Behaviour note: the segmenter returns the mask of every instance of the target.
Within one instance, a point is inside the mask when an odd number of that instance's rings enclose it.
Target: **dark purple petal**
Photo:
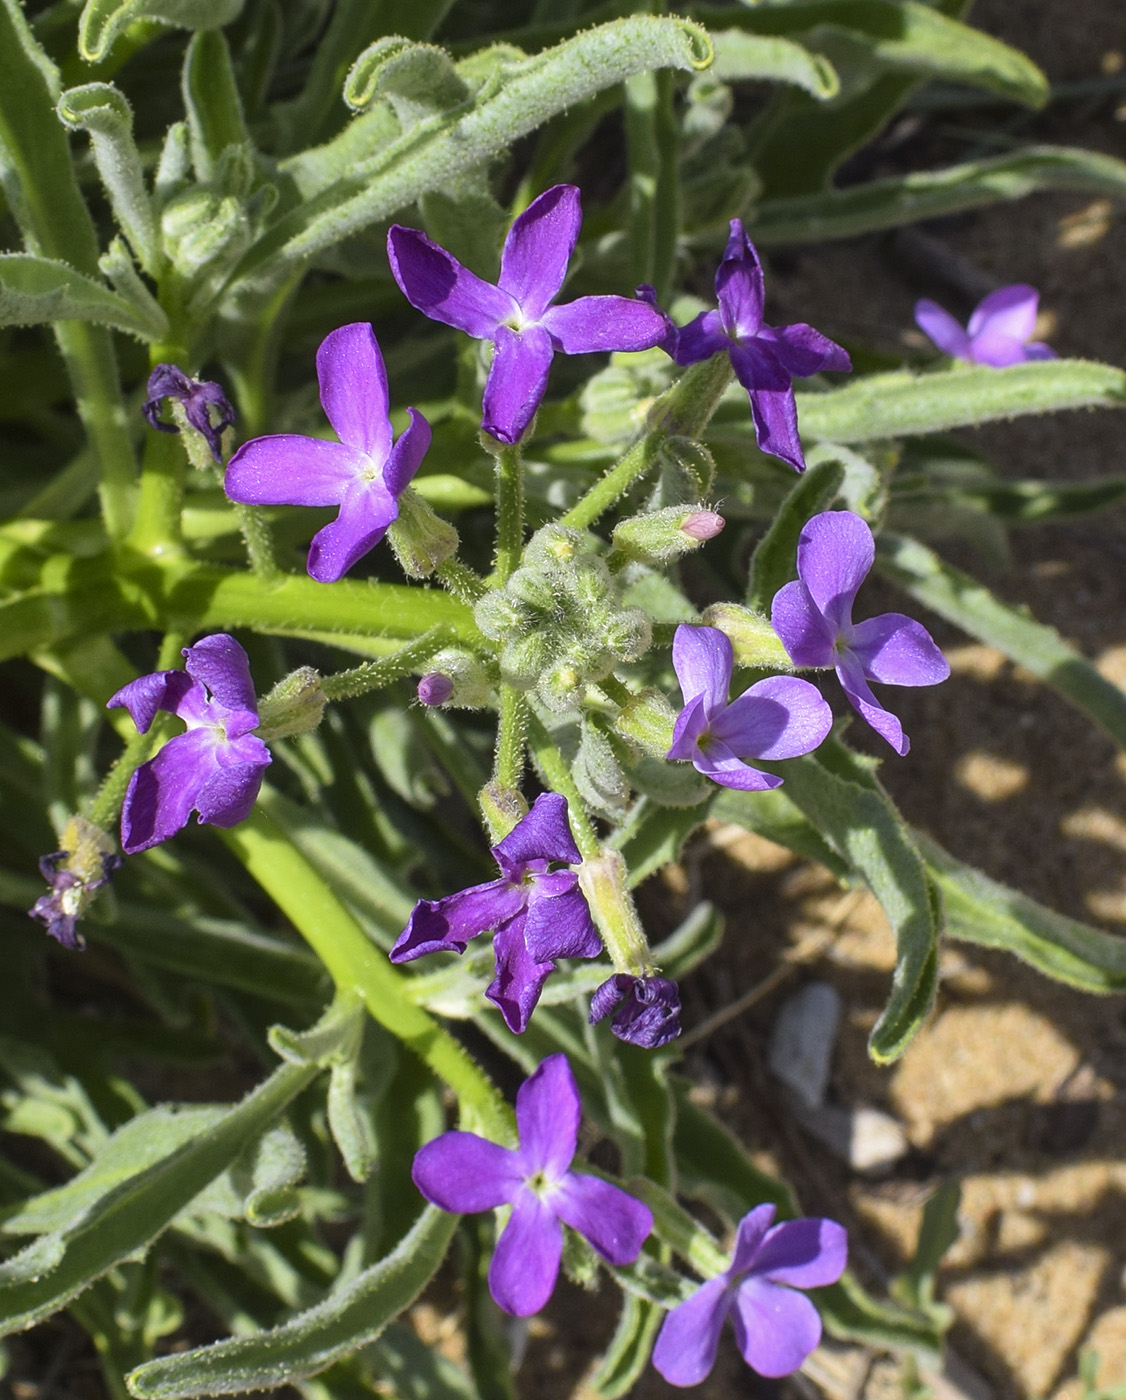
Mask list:
[[[817,330],[804,323],[797,323],[777,328],[762,327],[759,338],[768,341],[779,361],[790,375],[803,378],[822,371],[847,372],[853,367],[847,351]]]
[[[518,1034],[526,1030],[546,979],[556,969],[553,962],[539,963],[528,953],[523,934],[523,920],[517,919],[496,932],[493,943],[496,960],[496,975],[484,994],[500,1011],[509,1029]]]
[[[575,1154],[581,1115],[581,1102],[572,1071],[564,1054],[556,1053],[544,1059],[533,1073],[519,1088],[516,1099],[516,1119],[520,1145],[519,1158],[525,1178],[541,1172],[552,1182],[557,1182],[568,1170]]]
[[[540,1311],[549,1300],[557,1279],[562,1250],[562,1226],[551,1208],[525,1188],[518,1193],[512,1214],[496,1245],[488,1274],[488,1286],[493,1299],[502,1310],[514,1316],[529,1316]]]
[[[673,667],[681,687],[686,707],[697,698],[702,699],[706,713],[710,716],[726,705],[734,661],[731,639],[715,628],[682,624],[675,631],[672,650]]]
[[[765,1202],[755,1207],[742,1218],[738,1224],[735,1243],[729,1275],[733,1279],[749,1271],[754,1267],[757,1254],[768,1231],[771,1227],[776,1213],[776,1206],[770,1202]]]
[[[837,1222],[823,1218],[806,1218],[781,1223],[768,1231],[754,1258],[753,1272],[771,1282],[801,1288],[819,1287],[835,1283],[844,1271],[847,1261],[847,1230]]]
[[[860,517],[849,511],[830,511],[814,516],[801,530],[797,551],[797,569],[815,604],[837,635],[850,625],[852,605],[859,587],[870,570],[874,559],[874,543],[870,528]]]
[[[424,900],[417,903],[403,932],[396,941],[389,955],[392,962],[404,962],[437,951],[464,952],[469,940],[482,933],[496,929],[519,914],[525,904],[527,891],[504,880],[499,880],[468,888],[436,901]]]
[[[468,1214],[490,1209],[513,1201],[521,1190],[523,1181],[517,1153],[470,1133],[452,1130],[426,1143],[416,1154],[410,1171],[415,1184],[426,1199],[444,1210],[460,1214]]]
[[[551,1205],[561,1220],[585,1238],[603,1258],[615,1265],[625,1265],[635,1261],[653,1227],[653,1218],[649,1208],[617,1186],[594,1176],[569,1171],[550,1198]]]
[[[141,676],[118,690],[106,703],[106,708],[125,707],[139,732],[146,733],[160,710],[178,715],[191,691],[197,706],[206,709],[206,698],[202,689],[184,670],[170,670]]]
[[[757,682],[713,720],[711,733],[739,757],[773,760],[790,758],[811,752],[824,740],[832,726],[832,711],[815,686],[797,677],[775,676]]]
[[[388,232],[387,251],[392,273],[409,302],[426,315],[478,339],[492,339],[499,324],[518,318],[519,308],[513,297],[478,277],[420,231],[394,224]]]
[[[307,571],[312,578],[323,583],[335,582],[344,576],[352,566],[382,540],[389,525],[398,517],[398,505],[381,480],[357,478],[347,486],[341,498],[339,516],[313,535],[307,559]]]
[[[1039,294],[1036,288],[1028,284],[1012,284],[992,292],[981,301],[972,313],[967,328],[968,337],[974,342],[984,332],[995,333],[1019,342],[1029,341],[1034,331],[1038,308]]]
[[[856,625],[850,638],[849,649],[860,662],[867,677],[878,682],[908,686],[923,686],[936,684],[948,678],[950,671],[949,663],[922,624],[902,614],[888,613],[864,621]]]
[[[785,585],[774,596],[771,612],[771,623],[793,663],[800,667],[824,667],[834,665],[836,660],[836,631],[817,608],[805,584],[798,580]]]
[[[392,433],[388,414],[389,406],[386,373],[382,355],[370,323],[351,323],[331,332],[322,342],[317,352],[316,363],[321,402],[327,417],[339,440],[381,464],[386,461],[391,448]]]
[[[732,219],[730,226],[730,235],[715,280],[715,289],[724,328],[728,334],[737,339],[756,337],[762,325],[764,298],[764,278],[758,255],[740,220]]]
[[[594,352],[639,351],[659,345],[667,339],[669,324],[665,316],[642,301],[613,295],[584,297],[567,304],[551,307],[542,316],[541,323],[551,336],[555,348],[569,354]]]
[[[797,1371],[821,1338],[821,1321],[817,1309],[803,1294],[753,1276],[744,1281],[735,1292],[733,1314],[737,1342],[747,1364],[764,1377],[777,1378]]]
[[[516,824],[511,832],[492,848],[492,853],[506,878],[518,882],[523,879],[528,863],[536,859],[578,865],[581,861],[581,855],[575,843],[568,820],[566,799],[558,793],[548,792],[538,796],[530,811]]]
[[[228,739],[237,739],[258,725],[257,701],[246,652],[234,638],[227,634],[220,633],[206,637],[183,650],[186,671],[193,679],[207,688],[217,709],[228,713],[208,716],[212,724],[221,719]]]
[[[271,762],[270,752],[264,742],[253,735],[246,735],[233,743],[217,747],[215,754],[217,766],[197,791],[195,803],[199,822],[225,828],[233,827],[248,817],[260,790],[265,769]]]
[[[524,928],[524,939],[530,955],[539,962],[548,962],[558,958],[594,958],[600,955],[603,945],[592,920],[585,896],[577,887],[577,877],[572,876],[576,886],[571,891],[545,898],[538,892],[543,880],[534,881]]]
[[[771,790],[781,785],[783,780],[776,776],[758,770],[741,761],[722,741],[712,739],[693,761],[698,772],[721,785],[736,790],[749,791]]]
[[[616,974],[597,989],[591,998],[589,1022],[596,1024],[618,1007],[611,1025],[612,1032],[619,1040],[653,1050],[668,1043],[680,1034],[679,1014],[681,1009],[678,986],[674,981],[656,976],[643,978],[624,974]]]
[[[700,753],[700,739],[708,732],[709,720],[703,697],[698,697],[682,708],[675,722],[672,743],[666,755],[667,759],[695,761]]]
[[[418,679],[416,695],[420,703],[428,707],[436,707],[444,705],[450,700],[454,692],[454,682],[448,675],[438,672],[431,672]]]
[[[915,304],[914,318],[919,328],[928,336],[938,349],[953,357],[967,360],[971,358],[970,339],[966,331],[952,315],[932,300],[922,299]]]
[[[236,451],[226,469],[223,486],[228,499],[245,504],[276,504],[307,506],[338,505],[349,485],[362,476],[371,466],[370,460],[353,447],[327,440],[292,434],[264,436],[247,442]]]
[[[727,1287],[727,1276],[721,1276],[705,1282],[688,1300],[669,1311],[662,1325],[652,1355],[653,1365],[668,1383],[681,1387],[696,1386],[705,1379],[714,1365],[721,1330],[731,1302]]]
[[[215,757],[215,730],[208,728],[195,730],[173,737],[152,759],[138,767],[130,779],[123,805],[121,823],[121,844],[126,854],[134,854],[167,840],[186,825],[202,788],[214,774],[218,766]]]
[[[217,465],[222,462],[221,433],[235,421],[235,413],[221,386],[215,382],[193,380],[175,365],[161,363],[152,370],[147,387],[147,397],[141,411],[151,426],[160,431],[175,433],[180,431],[176,423],[164,423],[160,416],[161,403],[166,396],[176,398],[182,403],[188,423],[203,435]],[[212,405],[217,409],[218,419],[212,423],[210,412]]]
[[[880,705],[867,683],[859,659],[846,652],[840,657],[836,671],[849,702],[873,729],[891,745],[901,757],[909,751],[910,743],[897,717]]]
[[[648,284],[640,284],[635,289],[636,297],[650,307],[662,317],[665,325],[665,331],[659,345],[675,362],[679,331],[669,316],[659,304],[655,288]]]
[[[415,475],[431,443],[431,428],[425,417],[413,408],[408,408],[410,423],[395,443],[383,468],[383,483],[390,496],[397,499]]]
[[[797,414],[791,378],[766,342],[757,339],[732,346],[731,363],[737,378],[748,392],[757,445],[762,452],[779,458],[798,471],[804,471],[805,465],[797,422]]]
[[[551,337],[541,325],[529,325],[519,332],[501,324],[495,331],[495,353],[484,390],[482,426],[487,433],[505,443],[514,444],[524,435],[545,394],[553,352]]]
[[[502,253],[499,287],[519,304],[525,321],[538,321],[560,291],[580,232],[582,216],[579,190],[574,186],[561,184],[553,187],[538,196],[514,222],[506,236]]]
[[[146,399],[142,406],[142,414],[152,427],[165,433],[179,433],[179,427],[175,424],[162,421],[160,414],[164,398],[171,397],[183,400],[191,393],[192,379],[175,364],[163,363],[155,366],[150,374],[146,390]]]
[[[724,330],[719,311],[713,310],[700,314],[684,327],[678,329],[673,352],[676,363],[682,366],[687,366],[710,358],[717,353],[730,353],[733,343]]]

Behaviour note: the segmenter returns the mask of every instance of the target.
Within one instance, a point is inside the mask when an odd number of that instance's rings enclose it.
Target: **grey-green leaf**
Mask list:
[[[98,63],[107,56],[114,42],[136,20],[149,19],[188,29],[212,28],[225,25],[237,18],[243,8],[243,0],[87,0],[79,20],[78,35],[78,51],[87,62]]]
[[[756,546],[750,562],[746,600],[748,607],[763,613],[769,612],[774,595],[796,574],[796,554],[799,536],[811,517],[829,508],[837,497],[844,478],[844,469],[837,461],[826,460],[811,466],[798,478],[766,533]]]
[[[147,315],[137,305],[64,263],[30,254],[2,254],[0,258],[0,325],[28,325],[67,320],[86,321],[127,331],[146,340],[158,340],[167,333],[168,322],[161,311],[159,318],[152,309]]]
[[[712,73],[721,81],[765,80],[789,83],[803,89],[815,98],[824,99],[835,96],[841,87],[837,74],[828,60],[792,41],[779,37],[754,35],[736,28],[712,32],[716,55]]]

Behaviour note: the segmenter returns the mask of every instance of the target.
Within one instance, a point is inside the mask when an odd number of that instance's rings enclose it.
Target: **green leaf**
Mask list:
[[[138,305],[63,263],[29,254],[0,254],[0,325],[28,325],[67,320],[87,321],[127,331],[146,340],[158,340],[168,332],[167,319],[152,302],[153,314],[145,316]]]
[[[255,1227],[270,1228],[291,1219],[299,1212],[300,1204],[295,1188],[306,1173],[306,1153],[290,1126],[279,1122],[246,1147],[229,1169],[214,1180],[190,1205],[189,1212],[192,1216],[213,1212],[228,1220],[244,1220]]]
[[[878,569],[917,599],[976,638],[995,647],[1058,691],[1088,717],[1096,721],[1119,746],[1126,747],[1126,695],[1066,642],[1055,631],[996,599],[985,586],[944,562],[937,554],[918,542],[883,533],[877,540]]]
[[[395,112],[404,132],[426,118],[460,106],[470,95],[468,85],[458,73],[448,52],[434,45],[413,43],[401,37],[382,37],[369,46],[356,58],[345,80],[343,99],[354,111],[363,111],[380,99],[386,100]]]
[[[696,806],[672,808],[662,807],[647,798],[641,799],[634,807],[625,825],[615,836],[614,843],[622,853],[630,873],[629,884],[634,887],[664,865],[675,862],[687,837],[708,818],[712,797]]]
[[[439,1267],[459,1218],[429,1205],[394,1252],[357,1276],[351,1283],[282,1326],[251,1337],[234,1339],[145,1363],[125,1378],[130,1392],[140,1400],[173,1400],[177,1397],[232,1394],[281,1386],[312,1376],[375,1340],[390,1320],[407,1308]]]
[[[756,546],[750,562],[746,600],[747,606],[762,613],[769,613],[774,594],[796,575],[796,555],[799,536],[810,518],[829,507],[837,497],[844,479],[844,468],[836,461],[824,461],[809,467],[797,480],[765,534]]]
[[[106,58],[117,38],[135,21],[146,19],[188,29],[203,29],[223,26],[237,18],[243,8],[243,0],[87,0],[79,20],[78,33],[78,47],[81,55],[87,62],[96,63]]]
[[[828,844],[816,825],[806,817],[786,794],[784,788],[755,792],[723,790],[712,803],[711,814],[716,820],[732,822],[803,857],[817,861],[826,866],[839,879],[846,879],[851,873],[851,865]]]
[[[197,179],[202,184],[214,181],[223,153],[233,147],[249,153],[252,149],[246,128],[227,43],[219,29],[207,27],[193,35],[184,57],[182,89],[188,122],[192,160]]]
[[[722,30],[711,24],[711,33],[715,48],[715,61],[710,74],[720,81],[764,80],[788,83],[800,87],[817,99],[831,98],[840,91],[840,82],[830,62],[821,55],[809,51],[799,44],[783,38],[751,34],[737,28]]]
[[[1126,500],[1126,477],[1112,476],[1079,483],[1063,480],[1004,480],[982,471],[977,477],[968,473],[947,481],[910,483],[899,472],[893,485],[893,506],[928,509],[936,505],[963,507],[991,515],[1011,525],[1066,520],[1103,509]]]
[[[961,1201],[961,1186],[957,1180],[944,1180],[926,1202],[914,1256],[908,1267],[892,1284],[895,1296],[911,1307],[934,1313],[937,1322],[944,1312],[953,1321],[953,1310],[935,1302],[935,1279],[945,1253],[957,1239],[959,1234],[957,1214]]]
[[[632,1293],[625,1293],[622,1299],[622,1309],[614,1335],[590,1384],[596,1394],[610,1400],[626,1394],[640,1377],[650,1358],[658,1330],[665,1316],[665,1309],[656,1303]]]

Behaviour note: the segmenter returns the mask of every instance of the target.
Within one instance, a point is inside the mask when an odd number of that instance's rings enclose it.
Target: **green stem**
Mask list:
[[[140,493],[135,517],[127,541],[130,550],[145,557],[159,558],[182,552],[181,512],[186,461],[184,448],[178,436],[149,430],[145,439],[140,484]]]
[[[272,536],[265,512],[259,507],[242,503],[234,503],[236,515],[246,548],[251,571],[265,582],[279,576],[281,571],[277,565]]]
[[[455,557],[451,557],[435,567],[434,574],[455,598],[471,607],[487,592],[487,586],[477,573]]]
[[[598,685],[605,695],[622,709],[634,699],[634,695],[623,682],[611,674],[601,680]]]
[[[528,732],[530,749],[534,759],[551,788],[567,799],[571,827],[578,847],[585,861],[597,859],[602,853],[601,843],[586,814],[585,806],[572,777],[570,767],[540,719],[534,713],[529,716]]]
[[[356,667],[321,678],[321,688],[330,701],[339,701],[356,697],[374,690],[385,688],[404,676],[417,669],[439,650],[453,640],[453,630],[447,627],[437,626],[432,628],[416,641],[377,661],[367,662]]]
[[[502,585],[518,567],[523,547],[524,519],[524,504],[522,462],[519,445],[501,447],[496,456],[496,529],[495,582]]]
[[[510,684],[503,683],[500,688],[499,717],[494,772],[495,781],[503,788],[519,789],[523,778],[525,741],[528,721],[527,693]]]

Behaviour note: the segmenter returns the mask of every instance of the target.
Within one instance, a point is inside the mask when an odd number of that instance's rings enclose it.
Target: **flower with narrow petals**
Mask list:
[[[234,423],[236,415],[221,386],[216,382],[194,380],[176,365],[163,363],[154,367],[147,382],[146,399],[142,406],[143,416],[154,429],[167,433],[180,433],[178,424],[164,422],[160,416],[162,402],[166,397],[181,402],[188,423],[204,437],[216,464],[222,463],[222,432]],[[218,421],[211,423],[210,407],[217,409]]]
[[[611,1031],[619,1040],[650,1049],[659,1048],[677,1037],[681,1030],[679,1019],[681,1007],[679,989],[675,981],[657,976],[640,977],[619,972],[599,986],[591,996],[589,1023],[595,1025],[613,1012]]]
[[[1056,358],[1055,353],[1046,344],[1032,340],[1037,316],[1039,292],[1028,284],[1013,284],[991,293],[975,308],[965,328],[948,312],[932,300],[924,299],[917,302],[914,313],[916,323],[938,348],[951,357],[974,363],[1001,368],[1026,361]]]
[[[851,370],[851,360],[844,349],[805,323],[773,328],[763,323],[764,281],[760,259],[740,220],[732,219],[726,249],[714,282],[719,308],[702,314],[677,332],[673,352],[676,363],[687,366],[722,352],[728,354],[737,379],[748,392],[757,444],[762,452],[778,457],[801,472],[805,468],[792,383],[793,377],[807,377],[824,370],[843,372]]]
[[[505,240],[497,285],[485,282],[419,231],[394,224],[388,234],[388,256],[393,274],[408,301],[427,316],[483,340],[492,340],[495,348],[483,398],[483,430],[504,443],[516,443],[523,436],[544,395],[553,354],[644,350],[659,344],[668,332],[665,316],[645,301],[612,295],[586,297],[555,306],[577,241],[582,219],[579,190],[571,185],[557,185],[543,193],[515,220]]]
[[[340,507],[338,516],[314,535],[308,555],[307,572],[319,582],[336,581],[380,541],[399,512],[398,500],[416,472],[430,444],[430,425],[414,408],[408,409],[410,424],[396,442],[392,440],[386,372],[380,349],[369,323],[351,323],[330,333],[318,349],[316,360],[321,403],[339,442],[293,434],[270,435],[243,443],[229,463],[223,488],[230,499],[242,503]]]
[[[556,957],[597,957],[603,948],[574,870],[550,867],[577,865],[582,859],[568,825],[566,799],[556,793],[544,793],[504,839],[491,849],[502,877],[440,899],[419,901],[390,954],[392,962],[404,962],[435,951],[464,952],[470,938],[492,930],[497,974],[484,995],[497,1006],[511,1031],[525,1031],[545,980],[555,969]]]
[[[830,708],[813,685],[796,677],[776,676],[759,681],[728,705],[728,698],[734,661],[732,644],[725,634],[712,627],[679,625],[673,638],[673,664],[686,702],[676,722],[668,759],[690,760],[698,771],[722,786],[744,790],[760,790],[778,787],[783,780],[740,761],[745,757],[771,761],[799,756],[815,749],[827,735],[833,722]]]
[[[214,634],[183,650],[187,670],[169,670],[142,676],[120,689],[107,703],[107,708],[125,706],[141,734],[148,731],[158,711],[170,712],[186,722],[187,731],[169,740],[153,758],[139,766],[130,779],[122,810],[121,845],[131,855],[165,841],[185,826],[193,809],[202,823],[231,828],[249,815],[271,757],[265,743],[252,732],[260,721],[246,651],[228,634]]]
[[[847,1260],[847,1233],[841,1225],[826,1218],[808,1218],[772,1225],[776,1207],[768,1202],[753,1209],[739,1224],[732,1263],[725,1273],[704,1283],[691,1297],[670,1311],[664,1320],[653,1351],[653,1365],[670,1384],[687,1387],[701,1383],[712,1369],[724,1320],[731,1314],[737,1343],[748,1365],[764,1377],[777,1378],[796,1371],[821,1340],[821,1319],[815,1306],[797,1290],[833,1284],[840,1278]]]
[[[529,1316],[544,1308],[554,1288],[561,1260],[564,1223],[582,1235],[604,1259],[617,1266],[634,1262],[654,1224],[650,1210],[611,1182],[570,1170],[577,1146],[581,1104],[572,1071],[563,1053],[548,1056],[518,1090],[515,1109],[520,1146],[513,1151],[469,1132],[451,1131],[424,1145],[415,1156],[411,1175],[425,1199],[445,1210],[466,1215],[511,1204],[512,1211],[496,1245],[488,1272],[488,1288],[499,1307],[514,1316]]]
[[[950,675],[949,664],[923,625],[901,614],[888,613],[853,624],[852,611],[855,595],[874,562],[874,539],[865,521],[850,511],[824,512],[809,520],[800,534],[797,551],[798,580],[785,585],[773,598],[771,623],[795,665],[805,667],[834,667],[851,706],[902,756],[911,747],[897,717],[880,706],[867,681],[908,686],[924,686],[940,683]]]

